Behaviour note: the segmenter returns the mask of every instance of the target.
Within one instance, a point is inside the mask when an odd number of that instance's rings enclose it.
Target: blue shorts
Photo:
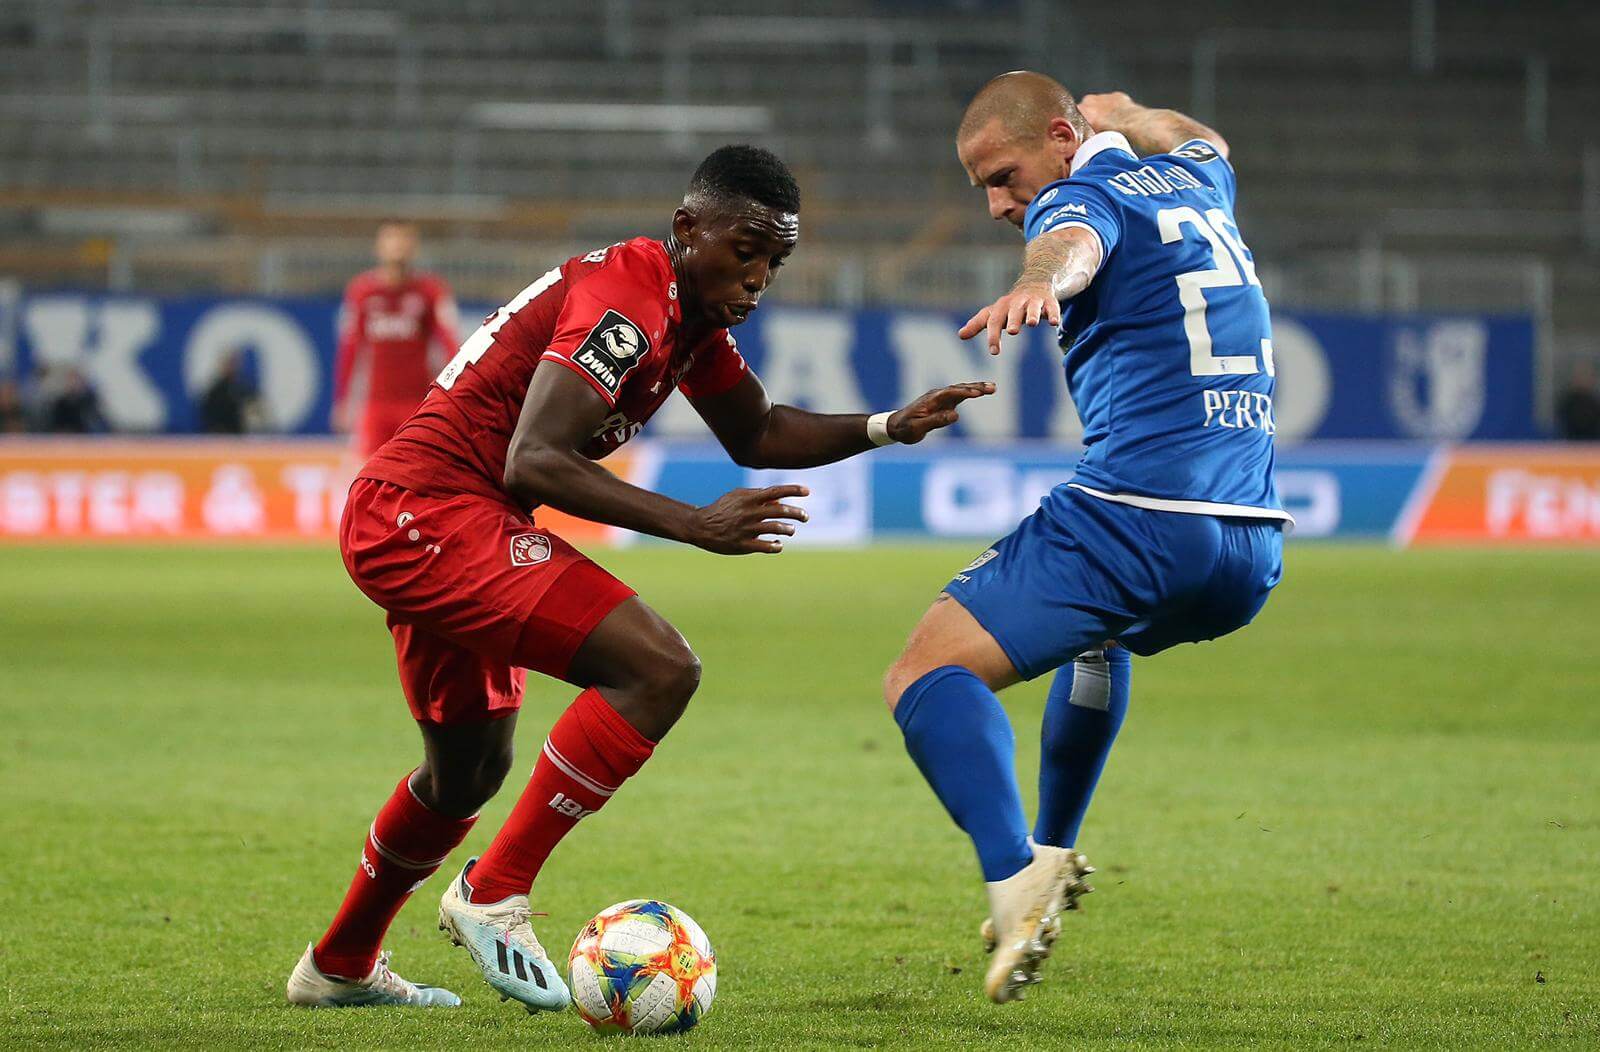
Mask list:
[[[997,640],[1022,678],[1032,679],[1111,639],[1140,655],[1154,654],[1180,643],[1202,641],[1225,635],[1251,622],[1282,575],[1282,526],[1276,521],[1147,510],[1094,497],[1063,484],[1055,488],[1020,526],[955,576],[946,589]]]

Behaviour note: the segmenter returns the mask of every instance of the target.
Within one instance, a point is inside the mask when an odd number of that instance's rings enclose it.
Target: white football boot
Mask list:
[[[1023,998],[1026,987],[1040,981],[1040,970],[1059,931],[1058,913],[1066,902],[1081,892],[1068,887],[1080,883],[1086,864],[1074,850],[1035,844],[1033,862],[1011,877],[986,884],[990,900],[992,924],[996,945],[985,980],[985,993],[993,1002],[1004,1003]]]
[[[1095,890],[1084,878],[1097,871],[1080,852],[1074,861],[1075,876],[1064,885],[1062,898],[1051,912],[1052,918],[1041,937],[1046,946],[1052,946],[1059,936],[1061,928],[1060,913],[1082,909],[1078,898]],[[993,918],[985,918],[980,928],[985,953],[993,953],[997,943]]]
[[[449,884],[441,900],[438,925],[456,945],[466,948],[488,984],[506,999],[516,999],[530,1012],[564,1010],[570,1001],[569,990],[534,933],[530,921],[533,915],[527,895],[514,895],[493,904],[482,905],[471,902],[468,875],[477,858],[469,860],[460,875]]]
[[[393,973],[388,967],[389,955],[386,951],[380,955],[371,973],[361,980],[349,980],[331,977],[320,971],[314,962],[312,946],[308,946],[290,976],[287,985],[287,998],[291,1004],[312,1007],[407,1006],[420,1007],[458,1007],[461,999],[449,990],[412,983]]]

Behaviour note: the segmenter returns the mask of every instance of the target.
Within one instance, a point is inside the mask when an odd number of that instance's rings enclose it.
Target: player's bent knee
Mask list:
[[[568,671],[568,680],[582,686],[598,688],[611,707],[645,737],[657,742],[672,727],[699,686],[702,666],[685,639],[671,624],[635,597],[620,605],[598,625],[578,651]]]
[[[413,789],[424,805],[443,814],[462,817],[476,813],[496,794],[509,770],[510,758],[509,753],[502,763],[484,767],[425,771],[426,778],[413,779]]]
[[[511,769],[514,761],[514,718],[480,723],[424,726],[426,753],[424,762],[412,777],[412,788],[423,804],[444,814],[463,817],[475,813],[497,793]]]
[[[449,813],[474,814],[496,795],[510,770],[513,759],[511,749],[497,749],[483,757],[477,765],[455,771],[442,779],[434,779],[441,802]]]
[[[653,666],[651,692],[665,703],[675,705],[680,709],[685,706],[696,692],[701,681],[702,667],[696,655],[684,644],[676,648]]]
[[[700,683],[701,667],[699,660],[680,635],[673,631],[657,636],[639,648],[623,685],[609,694],[614,707],[647,737],[657,740],[681,717]]]
[[[630,692],[646,696],[664,707],[681,710],[697,690],[701,679],[701,663],[681,633],[663,619],[657,619],[649,632],[643,634],[629,655],[626,678]]]
[[[1020,677],[1010,658],[986,628],[970,612],[943,593],[914,629],[902,653],[886,672],[883,687],[884,699],[890,711],[894,712],[906,691],[925,675],[939,668],[954,666],[968,670],[992,690],[998,691],[1019,681]]]
[[[917,671],[920,667],[909,650],[899,657],[885,672],[882,685],[883,697],[888,710],[893,714],[906,690],[929,669]]]
[[[578,651],[569,670],[573,683],[608,688],[608,693],[686,703],[699,685],[701,665],[686,640],[672,625],[636,598],[617,607],[590,635]]]
[[[511,770],[514,760],[514,749],[508,740],[504,744],[487,751],[474,774],[469,787],[473,795],[480,796],[479,807],[493,797],[498,791]]]

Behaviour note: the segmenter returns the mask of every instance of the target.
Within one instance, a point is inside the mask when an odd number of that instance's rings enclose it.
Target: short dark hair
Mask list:
[[[779,211],[798,214],[800,207],[800,193],[798,185],[788,166],[771,151],[756,146],[739,144],[722,146],[702,161],[691,178],[685,200],[724,203],[744,199]]]

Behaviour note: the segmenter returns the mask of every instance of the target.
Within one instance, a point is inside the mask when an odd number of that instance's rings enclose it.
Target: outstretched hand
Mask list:
[[[890,416],[886,424],[888,435],[900,444],[917,444],[931,432],[951,425],[959,419],[958,406],[964,401],[993,394],[996,389],[994,383],[985,381],[960,383],[929,391]]]
[[[783,546],[781,538],[795,534],[795,522],[806,522],[809,516],[801,507],[784,503],[785,498],[809,496],[809,489],[803,485],[783,484],[759,489],[735,489],[696,511],[694,532],[688,539],[694,545],[717,554],[734,555],[781,552]]]
[[[987,329],[987,342],[989,353],[996,356],[1000,353],[1002,328],[1008,335],[1018,335],[1023,325],[1035,327],[1044,319],[1057,328],[1061,323],[1061,308],[1055,292],[1048,284],[1017,286],[992,304],[980,310],[962,326],[957,335],[962,339],[968,339]]]

